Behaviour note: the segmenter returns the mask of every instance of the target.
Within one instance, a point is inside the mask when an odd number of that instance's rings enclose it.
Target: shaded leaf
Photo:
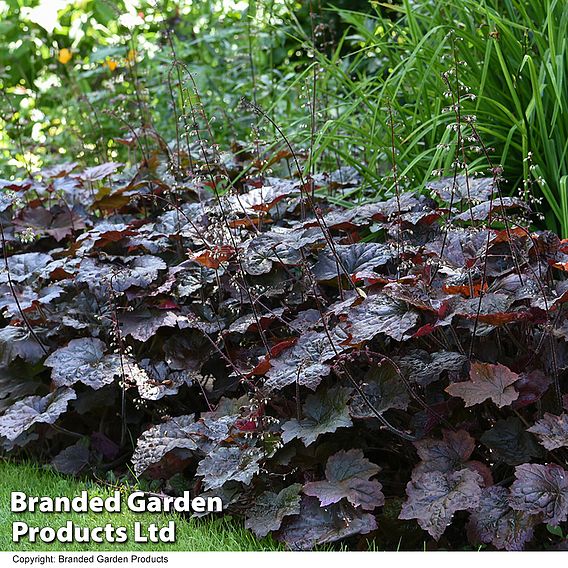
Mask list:
[[[118,455],[120,451],[120,446],[113,441],[104,434],[100,432],[94,432],[91,436],[90,444],[92,449],[99,454],[105,459],[110,460],[114,460]]]
[[[310,482],[304,485],[303,492],[307,495],[318,498],[323,507],[336,503],[345,498],[354,506],[370,511],[384,504],[384,496],[381,490],[382,486],[379,481],[369,479],[379,472],[380,468],[365,458],[363,452],[357,448],[347,451],[341,451],[328,458],[325,471],[326,479],[322,481]]]
[[[348,403],[350,396],[350,389],[338,387],[331,387],[320,393],[309,395],[303,407],[304,418],[299,421],[294,419],[284,423],[282,427],[282,439],[285,444],[297,437],[307,446],[314,442],[321,434],[334,432],[339,428],[353,426],[348,411]]]
[[[0,418],[0,436],[7,439],[9,441],[13,441],[37,423],[53,424],[66,409],[69,401],[76,398],[75,392],[69,388],[61,388],[43,397],[37,396],[29,396],[18,401],[8,408]]]
[[[82,439],[70,446],[69,446],[63,450],[52,460],[51,464],[55,470],[62,474],[71,475],[75,475],[79,473],[88,465],[90,453],[87,440]]]
[[[526,514],[522,511],[516,511],[509,506],[509,492],[506,488],[498,486],[492,486],[482,490],[479,506],[471,513],[468,525],[468,535],[473,544],[485,543],[491,544],[500,550],[517,551],[523,550],[525,544],[533,538],[534,528],[538,520],[536,516]]]
[[[366,534],[376,529],[377,524],[374,516],[368,513],[362,513],[349,506],[334,505],[324,509],[320,507],[317,498],[303,497],[301,501],[301,507],[300,514],[286,519],[277,535],[278,539],[286,543],[289,548],[296,550],[308,550],[319,544],[330,543],[357,534]]]
[[[518,398],[518,392],[511,385],[519,379],[519,375],[513,372],[505,366],[500,364],[495,365],[486,363],[473,362],[471,366],[470,373],[470,380],[462,382],[451,383],[445,390],[451,395],[462,398],[465,402],[466,407],[481,403],[490,398],[499,408],[509,405]]]
[[[9,364],[19,357],[23,360],[34,364],[44,357],[44,351],[37,341],[25,327],[7,326],[0,329],[0,364],[4,366]]]
[[[519,392],[519,396],[512,404],[512,408],[517,409],[522,408],[539,400],[548,389],[552,383],[552,378],[540,370],[534,370],[527,373],[521,373],[518,380],[515,384],[515,389]]]
[[[404,376],[410,381],[418,384],[421,386],[426,386],[439,379],[441,374],[446,371],[456,373],[461,371],[467,361],[467,357],[457,352],[443,351],[437,351],[433,353],[429,353],[423,350],[411,350],[408,354],[398,358],[396,360]]]
[[[512,483],[510,502],[512,508],[529,514],[540,515],[543,521],[555,527],[568,518],[568,472],[556,464],[525,464],[516,466],[515,473],[516,480]]]
[[[417,519],[419,525],[435,539],[439,539],[451,522],[456,511],[473,509],[478,506],[481,495],[481,487],[482,479],[480,475],[468,469],[445,473],[437,471],[423,473],[408,483],[406,490],[408,497],[402,508],[399,518],[404,520]]]
[[[397,409],[406,410],[410,401],[407,389],[394,369],[391,365],[383,364],[383,365],[371,367],[364,377],[360,387],[365,397],[361,396],[360,392],[355,392],[349,406],[351,416],[355,418],[375,418],[375,414],[369,406],[368,402],[372,404],[373,408],[379,413],[383,413],[390,409]]]
[[[278,494],[268,491],[261,494],[256,498],[254,504],[248,511],[245,523],[245,527],[252,530],[259,538],[265,537],[269,532],[277,530],[281,527],[282,522],[285,517],[300,513],[300,496],[301,484],[293,484],[281,490]]]
[[[530,428],[527,431],[536,435],[543,446],[548,450],[553,450],[562,447],[568,446],[568,414],[564,413],[558,416],[550,413],[545,413],[543,418]]]
[[[526,432],[522,423],[517,417],[510,417],[506,419],[498,420],[493,428],[485,432],[481,437],[481,442],[493,450],[495,458],[505,462],[510,465],[517,465],[530,460],[531,458],[540,456],[542,452],[532,436]]]

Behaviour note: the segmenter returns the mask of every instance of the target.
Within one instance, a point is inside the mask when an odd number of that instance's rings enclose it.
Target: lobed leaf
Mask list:
[[[564,413],[558,416],[550,413],[545,413],[543,418],[535,423],[536,424],[527,430],[537,436],[543,446],[548,450],[553,450],[562,447],[568,446],[568,414]]]
[[[505,366],[500,364],[495,365],[487,363],[474,362],[471,366],[470,373],[468,381],[452,383],[445,389],[450,395],[462,398],[465,402],[466,407],[481,403],[490,398],[499,408],[509,405],[518,398],[518,393],[512,385],[519,379],[519,375],[513,372]]]
[[[308,396],[303,407],[304,418],[300,420],[296,419],[289,420],[282,425],[282,441],[287,443],[296,438],[301,439],[306,446],[310,445],[322,434],[335,432],[339,428],[353,426],[348,411],[348,403],[350,396],[350,389],[339,387],[331,387],[322,392]]]
[[[38,423],[52,424],[66,411],[69,401],[76,398],[75,392],[69,388],[60,388],[43,397],[37,396],[28,396],[16,402],[6,410],[0,418],[0,436],[11,442],[15,441],[16,439]]]
[[[255,500],[254,504],[247,512],[247,517],[245,523],[245,527],[250,529],[260,538],[267,536],[269,532],[279,530],[284,519],[291,515],[295,515],[300,513],[300,504],[301,498],[299,494],[302,488],[301,484],[297,483],[284,488],[278,493],[267,491],[259,495]]]
[[[553,526],[557,526],[568,518],[568,472],[556,464],[527,464],[518,465],[515,470],[516,479],[511,487],[510,505],[513,509],[533,515],[540,515],[543,521]]]
[[[365,458],[362,451],[358,449],[354,449],[347,451],[340,451],[330,457],[327,462],[325,471],[326,479],[322,481],[310,482],[304,485],[303,492],[307,495],[318,498],[322,506],[327,506],[346,498],[355,507],[370,511],[384,504],[384,496],[381,490],[382,486],[379,481],[369,479],[379,472],[380,468]]]
[[[450,524],[455,513],[460,510],[475,509],[480,503],[482,478],[479,474],[468,469],[463,469],[458,471],[447,472],[433,471],[422,473],[408,483],[406,490],[408,497],[402,508],[399,518],[404,520],[413,519],[436,540],[440,538]]]

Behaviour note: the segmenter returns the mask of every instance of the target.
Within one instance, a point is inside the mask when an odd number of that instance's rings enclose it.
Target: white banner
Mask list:
[[[407,566],[415,568],[479,568],[481,562],[484,568],[496,567],[502,568],[504,562],[513,562],[516,568],[529,567],[534,568],[535,563],[546,559],[547,563],[561,562],[566,560],[562,552],[427,552],[174,552],[168,553],[126,552],[121,553],[107,552],[42,553],[26,552],[0,552],[0,567],[14,567],[61,566],[73,568],[126,565],[134,567],[156,567],[181,568],[209,566],[251,567],[262,568],[264,562],[272,568],[289,568],[292,561],[295,568],[312,568],[323,563],[327,568],[353,566],[360,568],[403,568]]]

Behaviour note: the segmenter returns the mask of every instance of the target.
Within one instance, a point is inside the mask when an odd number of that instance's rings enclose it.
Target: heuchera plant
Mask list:
[[[568,515],[568,421],[564,384],[568,358],[567,279],[568,245],[551,233],[529,231],[527,205],[514,198],[502,198],[493,179],[455,177],[433,181],[430,196],[402,193],[384,201],[345,208],[325,196],[331,191],[358,185],[357,175],[347,169],[306,179],[268,177],[238,155],[192,157],[192,165],[207,165],[206,175],[184,175],[158,153],[131,172],[112,162],[81,171],[75,163],[45,170],[21,182],[1,181],[2,244],[0,358],[0,438],[5,451],[49,460],[58,471],[76,474],[113,470],[161,480],[164,490],[221,496],[228,510],[244,516],[246,525],[260,537],[271,533],[290,547],[304,549],[350,537],[355,547],[374,537],[381,546],[460,548],[483,544],[506,550],[559,547],[559,539],[546,529],[565,523]]]

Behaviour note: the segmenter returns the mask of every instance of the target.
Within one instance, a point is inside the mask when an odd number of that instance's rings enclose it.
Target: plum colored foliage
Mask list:
[[[0,441],[6,453],[36,455],[68,475],[113,470],[151,479],[166,491],[221,496],[229,513],[242,515],[258,537],[271,533],[291,548],[304,549],[346,539],[355,546],[398,528],[417,546],[485,546],[509,550],[555,545],[545,526],[562,524],[568,516],[568,476],[561,464],[568,438],[567,418],[561,407],[568,362],[566,244],[550,232],[530,232],[527,206],[515,198],[499,200],[493,178],[445,179],[431,182],[432,197],[408,192],[348,209],[327,198],[329,187],[355,188],[358,175],[347,168],[330,175],[271,177],[260,170],[257,161],[246,153],[222,153],[194,145],[183,151],[157,152],[130,170],[113,161],[82,170],[75,164],[38,172],[27,180],[1,183],[0,205],[5,261],[0,274]],[[283,160],[292,156],[284,151],[272,164],[284,176]],[[32,226],[35,239],[21,237]]]

